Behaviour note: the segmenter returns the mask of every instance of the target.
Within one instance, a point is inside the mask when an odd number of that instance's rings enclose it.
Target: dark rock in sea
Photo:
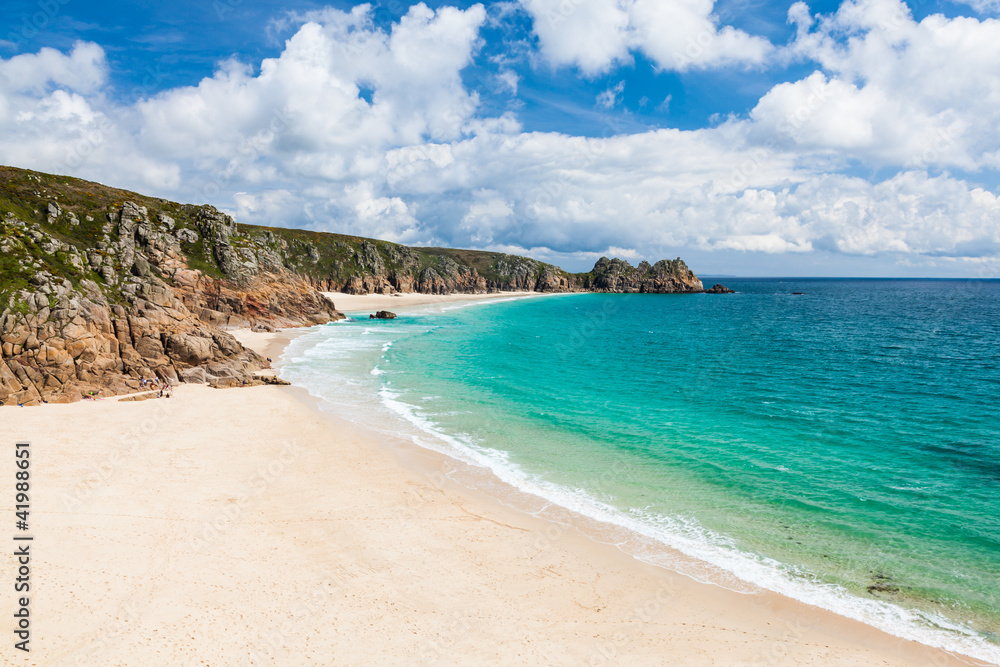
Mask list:
[[[885,593],[897,593],[900,591],[899,587],[893,585],[891,577],[885,573],[879,572],[872,572],[872,583],[867,588],[868,594]]]
[[[376,313],[369,316],[369,319],[396,319],[396,314],[385,310],[381,310]]]
[[[792,292],[793,295],[804,295],[804,293],[802,292]]]
[[[714,285],[714,286],[704,292],[711,294],[723,294],[734,293],[734,290],[728,288],[718,283]]]

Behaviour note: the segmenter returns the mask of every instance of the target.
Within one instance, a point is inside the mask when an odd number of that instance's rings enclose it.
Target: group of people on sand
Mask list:
[[[172,389],[170,383],[155,377],[151,379],[141,378],[139,379],[140,388],[147,388],[153,391],[158,391],[158,398],[170,398],[172,395]]]
[[[150,379],[140,378],[139,384],[141,388],[148,388],[153,391],[158,391],[158,398],[168,398],[172,397],[172,389],[170,384],[165,381],[161,381],[157,378]],[[103,392],[103,388],[96,391],[91,391],[83,397],[84,399],[94,401],[104,399]],[[46,399],[42,399],[42,403],[48,403]],[[0,401],[0,406],[4,405],[4,401]],[[23,407],[23,403],[18,402],[19,406]]]
[[[152,391],[158,391],[158,398],[168,398],[172,397],[172,388],[170,384],[157,378],[148,379],[144,378],[140,378],[139,383],[140,389],[147,388]],[[96,391],[91,391],[83,397],[84,399],[94,401],[104,399],[103,392],[103,388]],[[42,399],[42,403],[48,403],[46,399]],[[0,406],[4,405],[4,401],[0,401]],[[23,407],[23,403],[18,402],[19,406]]]

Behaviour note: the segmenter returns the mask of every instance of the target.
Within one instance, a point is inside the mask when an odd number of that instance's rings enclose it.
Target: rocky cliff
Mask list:
[[[572,274],[550,264],[509,254],[442,248],[413,248],[378,240],[335,234],[237,224],[231,217],[210,206],[183,205],[64,176],[0,166],[0,401],[9,404],[75,400],[94,391],[117,394],[138,390],[142,378],[227,384],[253,379],[252,373],[268,362],[242,346],[224,329],[234,327],[286,327],[322,323],[343,317],[320,292],[374,293],[405,292],[442,293],[480,293],[512,290],[638,292],[699,292],[704,286],[680,259],[633,267],[623,260],[602,258],[590,273]]]
[[[321,323],[344,317],[307,280],[266,258],[237,253],[229,244],[236,227],[231,219],[207,207],[186,207],[115,192],[121,199],[112,202],[92,184],[62,180],[58,189],[46,183],[46,176],[14,169],[2,174],[0,197],[0,403],[72,402],[92,393],[111,395],[138,391],[143,378],[173,383],[194,381],[222,384],[257,382],[252,372],[268,366],[268,361],[243,347],[225,328],[295,326]]]
[[[683,293],[704,291],[703,284],[680,258],[673,260],[661,260],[652,265],[645,261],[641,262],[637,267],[632,267],[627,261],[602,257],[590,273],[580,275],[583,289],[599,292],[630,293]]]

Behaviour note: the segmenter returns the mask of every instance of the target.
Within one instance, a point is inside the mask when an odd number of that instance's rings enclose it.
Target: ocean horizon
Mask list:
[[[372,321],[362,312],[296,337],[286,349],[280,376],[308,389],[327,410],[492,473],[502,483],[541,500],[537,508],[564,508],[589,519],[593,538],[614,543],[637,558],[742,592],[768,589],[861,621],[897,636],[1000,663],[1000,428],[994,413],[1000,378],[1000,280],[980,279],[725,277],[735,294],[564,294],[411,308],[392,321]]]

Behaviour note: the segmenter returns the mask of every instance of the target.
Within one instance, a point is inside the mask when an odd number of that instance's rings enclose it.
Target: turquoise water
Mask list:
[[[290,345],[282,375],[322,397],[332,410],[490,469],[508,483],[618,528],[632,554],[672,566],[667,545],[707,564],[704,570],[687,573],[727,584],[734,577],[833,610],[903,636],[1000,663],[1000,423],[996,406],[1000,388],[1000,281],[727,279],[735,295],[566,295],[412,311],[389,323],[357,319],[317,328]]]

